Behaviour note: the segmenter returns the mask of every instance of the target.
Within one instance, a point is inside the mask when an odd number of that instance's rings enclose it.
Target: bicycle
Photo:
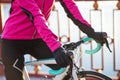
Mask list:
[[[70,71],[72,67],[72,71],[71,78],[68,80],[89,80],[88,78],[90,78],[90,80],[113,80],[111,78],[101,73],[93,71],[89,71],[81,70],[81,68],[75,64],[77,63],[74,62],[74,58],[73,61],[73,62],[72,66],[74,67],[68,66],[66,68],[62,68],[58,70],[52,70],[52,69],[48,71],[48,75],[50,75],[55,76],[51,79],[54,80],[64,80],[64,78]],[[48,59],[37,60],[29,61],[25,62],[25,66],[26,65],[24,69],[24,72],[23,72],[25,80],[30,80],[29,75],[26,68],[27,65],[37,65],[41,64],[39,65],[44,64],[56,64],[55,60],[54,58],[50,58]],[[76,43],[72,42],[68,44],[64,44],[63,47],[64,48],[66,48],[64,49],[68,51],[72,51],[74,50],[83,43],[93,40],[92,38],[87,37],[85,38],[84,38],[81,40],[77,42]],[[93,54],[97,52],[101,49],[101,44],[99,43],[97,43],[97,47],[95,49],[91,50],[86,50],[86,53],[89,54]],[[108,45],[107,39],[105,40],[106,42],[106,44],[109,50],[111,51]],[[75,55],[77,54],[72,54]]]

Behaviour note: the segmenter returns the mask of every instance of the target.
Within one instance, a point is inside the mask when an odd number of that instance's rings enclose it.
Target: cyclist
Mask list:
[[[46,23],[49,17],[55,0],[12,0],[9,18],[6,20],[1,38],[2,38],[2,58],[4,66],[5,76],[6,76],[6,80],[23,80],[23,76],[24,60],[24,56],[25,54],[29,54],[37,59],[39,59],[55,57],[57,64],[55,69],[57,69],[61,67],[66,67],[71,61],[71,60],[66,54],[67,52],[61,47],[61,43],[56,39],[58,39],[56,35],[51,31]],[[67,14],[68,17],[73,21],[75,25],[77,25],[79,29],[85,33],[90,37],[94,38],[94,39],[102,44],[104,43],[103,38],[104,37],[100,34],[103,32],[99,33],[95,32],[93,28],[91,26],[82,16],[77,6],[73,0],[59,0],[62,6]],[[51,66],[53,69],[52,65],[48,65]]]

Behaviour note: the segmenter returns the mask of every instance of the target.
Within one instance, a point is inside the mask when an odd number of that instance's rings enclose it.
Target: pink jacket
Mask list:
[[[46,22],[48,19],[54,3],[56,1],[52,0],[14,0],[14,2],[12,4],[12,8],[13,10],[6,22],[4,28],[2,35],[2,38],[6,39],[17,40],[28,40],[42,38],[46,43],[51,50],[51,51],[55,51],[57,48],[61,46],[61,44],[57,41],[57,37],[49,28],[46,23]],[[78,20],[82,23],[87,25],[89,28],[90,24],[86,23],[88,22],[84,20],[79,11],[77,6],[76,5],[73,0],[60,0],[60,1],[68,16]],[[21,8],[21,7],[29,11],[32,15],[34,20],[34,25],[30,20],[26,14],[25,14]]]

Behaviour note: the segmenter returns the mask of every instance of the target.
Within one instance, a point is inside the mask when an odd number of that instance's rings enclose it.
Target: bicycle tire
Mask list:
[[[113,80],[111,78],[101,73],[100,73],[93,71],[80,71],[78,74],[78,78],[80,79],[81,78],[85,78],[85,80]]]

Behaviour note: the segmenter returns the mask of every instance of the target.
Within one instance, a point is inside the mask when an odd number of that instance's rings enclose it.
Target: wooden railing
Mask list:
[[[77,1],[115,1],[113,0],[74,0]],[[0,0],[0,3],[10,3],[12,1],[10,0]],[[55,0],[58,1],[60,0]]]

